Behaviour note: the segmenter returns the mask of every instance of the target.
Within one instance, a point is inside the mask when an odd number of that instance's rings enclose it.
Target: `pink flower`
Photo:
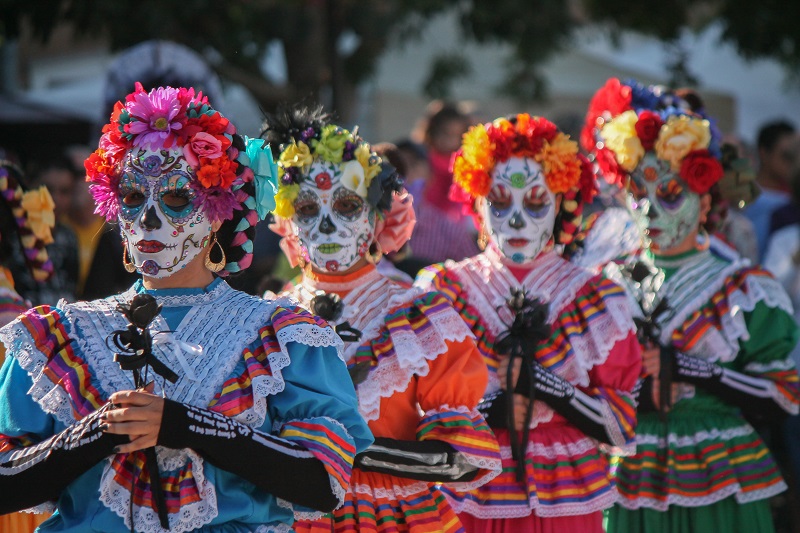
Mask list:
[[[190,165],[196,169],[199,165],[199,159],[203,157],[210,159],[216,159],[222,156],[224,151],[230,146],[231,142],[223,136],[217,136],[204,132],[197,132],[183,148],[184,155]]]
[[[183,127],[185,120],[185,115],[182,103],[187,95],[181,95],[178,90],[170,87],[160,87],[147,93],[137,84],[137,91],[128,97],[126,108],[131,116],[131,122],[125,126],[125,131],[133,136],[133,145],[139,147],[149,147],[154,150],[160,148],[169,148],[175,144],[175,133]]]
[[[119,200],[117,196],[117,192],[119,184],[119,178],[116,176],[109,176],[105,174],[98,174],[89,186],[90,191],[96,204],[95,213],[104,217],[109,222],[116,222],[119,211]]]

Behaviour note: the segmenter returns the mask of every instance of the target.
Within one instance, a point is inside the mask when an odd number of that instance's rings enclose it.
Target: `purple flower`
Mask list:
[[[239,210],[243,209],[232,191],[217,187],[206,188],[201,186],[194,187],[195,182],[193,180],[192,184],[195,191],[196,195],[193,201],[195,206],[202,210],[210,222],[223,221],[229,220],[233,218],[234,210]]]
[[[281,183],[284,185],[290,185],[298,182],[299,175],[299,171],[297,167],[289,167],[284,170],[284,174],[281,178]]]
[[[142,90],[130,95],[125,107],[131,116],[131,123],[125,126],[125,131],[133,136],[133,145],[139,147],[149,147],[154,150],[160,148],[168,148],[174,145],[174,133],[182,128],[186,118],[181,109],[181,103],[178,90],[170,87],[160,87],[147,93]]]
[[[161,172],[161,158],[155,155],[151,155],[144,160],[142,164],[143,169],[146,175],[151,176],[159,176]]]
[[[309,140],[315,137],[316,132],[315,131],[312,127],[308,127],[307,129],[302,132],[300,138],[304,143],[308,144]]]

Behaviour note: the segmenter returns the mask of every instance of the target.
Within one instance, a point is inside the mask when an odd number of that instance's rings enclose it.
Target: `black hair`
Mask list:
[[[796,131],[795,127],[790,123],[784,120],[778,120],[766,124],[761,127],[758,133],[757,140],[757,148],[760,150],[772,151],[778,143],[782,137],[789,135],[793,135]]]
[[[280,105],[274,114],[266,114],[262,127],[261,137],[269,143],[274,159],[277,160],[284,147],[293,141],[302,141],[310,145],[310,138],[318,138],[323,127],[331,121],[331,115],[325,111],[321,105],[309,106],[304,104],[288,105]]]

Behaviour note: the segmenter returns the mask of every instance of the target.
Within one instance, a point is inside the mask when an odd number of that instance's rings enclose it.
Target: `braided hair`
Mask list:
[[[31,225],[28,214],[23,206],[23,197],[26,191],[23,173],[14,163],[6,160],[0,160],[0,195],[3,201],[0,209],[0,260],[5,260],[11,252],[11,243],[8,237],[13,234],[18,238],[22,247],[25,262],[32,274],[34,279],[38,281],[46,281],[53,273],[53,265],[47,254],[45,247],[46,239],[36,235]]]

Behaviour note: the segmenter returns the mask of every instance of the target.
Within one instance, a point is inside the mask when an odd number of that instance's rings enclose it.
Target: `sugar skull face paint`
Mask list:
[[[492,186],[483,206],[483,219],[488,228],[490,237],[502,254],[516,263],[525,263],[535,259],[544,248],[553,235],[556,212],[556,196],[547,188],[541,165],[531,158],[513,157],[496,165],[492,174]]]
[[[639,222],[645,229],[653,248],[659,250],[668,250],[683,242],[692,232],[698,228],[700,216],[700,195],[690,190],[688,186],[677,173],[671,172],[669,162],[658,159],[652,152],[648,152],[637,167],[631,174],[629,200],[631,208]]]
[[[318,269],[329,272],[346,271],[366,255],[374,238],[375,212],[359,192],[359,188],[347,175],[348,166],[324,161],[315,161],[303,177],[298,195],[294,202],[295,213],[292,218],[301,244],[306,250],[311,261]]]
[[[184,157],[181,149],[158,150],[134,149],[127,155],[124,163],[118,191],[120,207],[119,216],[122,237],[126,242],[130,256],[139,272],[149,277],[164,278],[183,268],[207,246],[212,228],[204,213],[194,205],[195,193],[191,186],[194,174]]]

